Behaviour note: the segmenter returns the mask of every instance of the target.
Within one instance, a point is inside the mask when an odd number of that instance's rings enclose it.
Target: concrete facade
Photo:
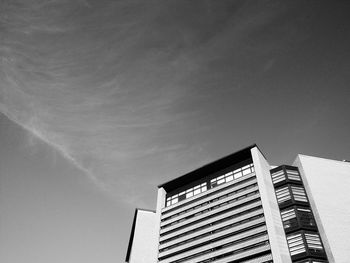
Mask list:
[[[156,213],[153,211],[138,209],[136,209],[134,217],[134,221],[127,254],[126,262],[135,263],[149,263],[156,262],[157,252],[157,242],[158,236],[157,234]]]
[[[346,263],[350,257],[350,246],[346,240],[350,233],[350,196],[347,192],[347,188],[350,184],[350,163],[299,155],[292,166],[285,165],[277,166],[270,165],[256,144],[248,147],[159,186],[158,191],[156,211],[136,210],[127,255],[126,262],[133,263],[193,263],[208,262],[225,263],[229,262],[260,263]]]
[[[350,231],[350,163],[341,161],[332,160],[304,155],[298,155],[294,163],[294,165],[299,167],[300,172],[303,178],[306,190],[310,198],[310,202],[314,212],[316,219],[319,223],[320,233],[322,237],[326,250],[328,256],[329,262],[346,263],[350,261],[350,242],[349,244]]]

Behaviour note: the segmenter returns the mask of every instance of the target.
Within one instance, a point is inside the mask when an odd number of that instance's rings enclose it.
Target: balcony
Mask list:
[[[311,209],[307,208],[299,207],[295,206],[281,211],[282,221],[283,219],[283,225],[286,232],[286,233],[290,233],[299,230],[308,230],[317,231],[317,228],[315,220],[311,211]]]
[[[302,184],[302,181],[297,167],[283,165],[278,167],[271,170],[271,175],[274,186],[277,187],[287,184],[291,183],[296,184]]]

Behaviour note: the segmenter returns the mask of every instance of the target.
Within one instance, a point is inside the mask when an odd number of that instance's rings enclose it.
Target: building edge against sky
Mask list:
[[[292,166],[271,166],[255,144],[237,152],[213,162],[175,179],[158,186],[158,194],[156,212],[136,208],[126,258],[128,263],[175,262],[276,262],[286,263],[291,262],[329,262],[346,263],[350,257],[350,245],[346,241],[350,234],[350,196],[347,188],[350,184],[350,163],[302,155],[298,155]]]

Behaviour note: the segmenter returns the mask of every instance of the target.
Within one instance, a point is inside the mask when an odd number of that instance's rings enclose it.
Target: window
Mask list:
[[[302,226],[316,226],[316,224],[315,220],[311,211],[311,209],[305,208],[297,208],[298,217]]]
[[[287,236],[287,241],[291,256],[292,256],[306,252],[306,250],[301,233],[296,233],[298,234],[292,234]]]
[[[301,181],[301,179],[298,171],[296,170],[287,170],[289,169],[286,170],[288,179],[297,181]]]
[[[219,176],[210,180],[210,187],[212,188],[225,183],[232,181],[236,179],[254,172],[254,167],[252,163],[242,167],[229,172],[225,174]],[[177,203],[181,201],[194,196],[203,192],[207,191],[207,184],[205,181],[203,184],[197,185],[182,192],[174,195],[166,199],[166,206],[169,206]]]
[[[304,202],[308,202],[304,188],[300,186],[284,186],[284,187],[276,189],[276,196],[279,204],[291,200],[293,196],[294,201]]]
[[[291,227],[297,224],[297,220],[296,215],[294,208],[288,208],[290,209],[283,210],[281,211],[281,215],[283,223],[284,229],[290,228]]]
[[[285,186],[285,187],[277,189],[276,190],[276,196],[279,204],[285,202],[289,200],[291,200],[291,196],[288,186]]]
[[[301,181],[300,175],[298,171],[297,170],[293,170],[287,169],[284,171],[282,167],[281,170],[275,172],[271,174],[273,183],[275,184],[283,181],[287,179],[297,181]]]
[[[323,247],[320,238],[318,234],[305,233],[305,237],[307,245],[310,251],[311,250],[316,251],[323,250]]]
[[[253,172],[254,172],[254,168],[253,164],[249,164],[247,165],[242,167],[235,170],[229,172],[225,174],[212,179],[210,182],[211,188],[215,187],[222,184],[229,182],[233,180],[249,174]]]
[[[308,201],[306,195],[305,190],[301,187],[295,186],[291,186],[291,188],[293,195],[295,201],[306,202]]]
[[[285,174],[283,170],[279,170],[281,171],[278,171],[274,173],[272,173],[272,180],[274,184],[282,181],[285,180]]]
[[[167,198],[167,202],[166,205],[169,206],[177,203],[178,201],[178,195],[174,195],[174,196]]]
[[[284,229],[287,229],[291,227],[297,227],[295,226],[304,227],[312,227],[316,226],[316,225],[311,209],[307,208],[297,207],[293,207],[282,210],[281,211],[281,216],[283,223]]]
[[[287,241],[291,256],[292,256],[306,252],[322,252],[324,251],[319,234],[315,233],[306,232],[302,231],[302,232],[290,234],[291,235],[287,235]]]
[[[207,186],[206,182],[205,182],[201,184],[193,187],[184,191],[167,198],[166,201],[166,206],[169,206],[186,199],[196,195],[203,192],[207,190]]]

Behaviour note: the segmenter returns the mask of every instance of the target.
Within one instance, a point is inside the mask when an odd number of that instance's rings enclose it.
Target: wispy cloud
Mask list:
[[[201,145],[195,143],[191,146],[185,138],[195,138],[197,134],[214,128],[203,122],[207,113],[200,107],[225,90],[235,92],[241,88],[242,78],[241,62],[254,45],[246,42],[250,32],[263,27],[285,8],[270,11],[265,7],[264,12],[257,7],[252,9],[243,3],[185,2],[180,5],[176,2],[139,3],[120,1],[33,1],[22,2],[4,1],[1,8],[1,32],[0,110],[11,119],[41,139],[54,147],[77,166],[86,172],[93,181],[107,191],[115,191],[122,195],[125,187],[112,188],[124,178],[138,178],[139,184],[151,180],[153,171],[135,171],[135,162],[142,163],[137,168],[148,168],[152,162],[172,161],[174,168],[180,161],[189,165],[202,164],[205,154]],[[264,58],[259,70],[271,68],[273,58]],[[161,163],[157,169],[158,173],[164,172]]]

